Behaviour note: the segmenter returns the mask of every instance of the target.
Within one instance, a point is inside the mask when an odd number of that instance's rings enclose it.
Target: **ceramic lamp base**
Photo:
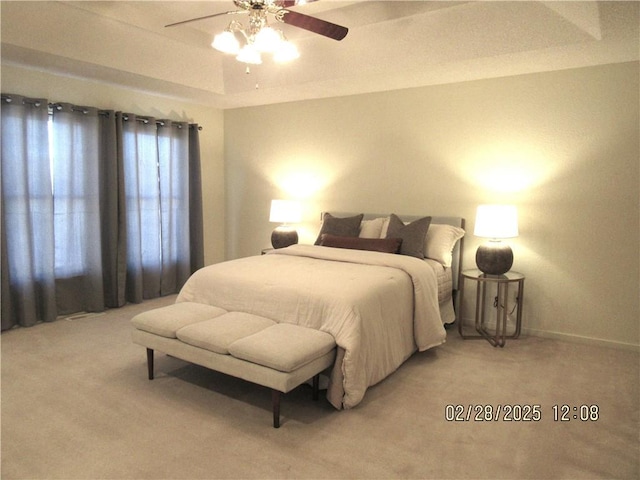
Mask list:
[[[271,239],[272,246],[276,249],[288,247],[289,246],[298,243],[298,235],[296,230],[290,227],[284,226],[279,226],[272,232]]]
[[[509,245],[499,241],[490,241],[478,247],[476,254],[476,263],[479,270],[486,274],[493,275],[501,275],[509,271],[513,263],[513,253]]]

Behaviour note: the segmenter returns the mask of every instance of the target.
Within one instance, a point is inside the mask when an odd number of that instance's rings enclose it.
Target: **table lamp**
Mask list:
[[[271,236],[271,241],[272,245],[275,249],[282,248],[298,243],[298,235],[296,229],[286,224],[301,222],[301,206],[299,202],[291,200],[272,200],[271,205],[269,222],[278,223],[282,224],[274,229]]]
[[[477,211],[474,232],[474,236],[489,238],[488,242],[478,247],[476,254],[476,264],[483,273],[491,275],[501,275],[509,271],[513,263],[513,252],[509,245],[501,241],[503,239],[517,237],[518,231],[517,208],[512,205],[479,205]]]

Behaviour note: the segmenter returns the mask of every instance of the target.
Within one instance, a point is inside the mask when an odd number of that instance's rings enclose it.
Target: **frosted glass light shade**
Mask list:
[[[251,44],[247,44],[242,48],[236,57],[237,60],[244,63],[257,65],[262,63],[261,53]]]
[[[271,53],[277,51],[282,40],[282,35],[276,30],[272,28],[267,26],[262,28],[255,36],[253,43],[256,48],[261,52],[266,52]]]
[[[479,205],[477,211],[474,232],[475,236],[495,239],[510,238],[517,237],[519,233],[518,230],[518,220],[516,207],[512,205]]]
[[[236,60],[248,64],[255,65],[262,64],[262,54],[272,54],[276,63],[285,63],[300,57],[296,46],[287,41],[282,31],[269,26],[266,21],[266,10],[261,10],[256,17],[252,16],[249,27],[245,28],[240,22],[233,20],[224,31],[215,36],[211,46],[215,49],[224,53],[235,55]],[[268,4],[274,0],[263,0]],[[241,36],[245,38],[241,42]]]
[[[226,30],[221,33],[215,36],[212,45],[213,48],[224,53],[231,54],[238,54],[240,51],[240,46],[239,42],[234,33],[228,30]]]
[[[272,200],[271,205],[269,222],[278,223],[299,223],[301,220],[301,206],[299,202],[291,200]]]
[[[285,40],[281,42],[274,54],[273,58],[275,62],[280,63],[285,63],[296,59],[300,57],[299,51],[295,45],[290,42]]]

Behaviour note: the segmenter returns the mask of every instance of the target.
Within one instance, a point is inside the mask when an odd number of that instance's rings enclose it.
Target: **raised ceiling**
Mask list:
[[[300,12],[349,27],[349,35],[339,42],[280,23],[285,35],[298,46],[302,57],[288,65],[276,65],[268,61],[245,74],[245,65],[210,48],[213,35],[227,27],[228,15],[165,29],[164,24],[235,9],[232,1],[4,1],[0,2],[2,62],[116,85],[221,108],[230,108],[347,95],[629,61],[639,60],[639,2],[560,2],[516,1],[512,2],[442,1],[343,1],[323,0],[295,7]]]

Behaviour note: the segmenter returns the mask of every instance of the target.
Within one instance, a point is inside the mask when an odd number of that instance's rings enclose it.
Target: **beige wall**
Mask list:
[[[476,206],[482,202],[516,203],[520,217],[520,236],[510,241],[515,255],[514,269],[526,274],[524,327],[533,334],[631,346],[639,346],[640,193],[638,66],[637,62],[553,72],[348,97],[225,111],[225,139],[227,258],[257,254],[269,244],[269,235],[274,226],[267,221],[271,198],[303,198],[306,222],[300,226],[301,243],[314,241],[320,210],[462,215],[467,219],[468,231],[472,233]],[[480,239],[467,234],[464,264],[473,268],[475,251]]]
[[[205,262],[209,264],[224,260],[224,174],[223,151],[223,111],[153,95],[73,78],[60,76],[4,65],[2,69],[1,86],[3,93],[21,94],[27,96],[46,98],[50,101],[58,101],[109,109],[182,121],[197,123],[203,127],[200,136],[203,190],[203,205],[205,248]]]
[[[270,199],[296,197],[304,200],[305,222],[299,229],[302,243],[314,241],[320,210],[393,212],[411,214],[433,213],[465,216],[472,233],[476,205],[487,202],[517,203],[520,216],[520,237],[510,241],[515,253],[514,269],[526,273],[525,328],[535,334],[639,346],[640,237],[638,63],[631,63],[315,101],[233,110],[225,112],[130,90],[2,65],[2,91],[200,123],[204,128],[201,134],[206,264],[257,253],[268,244],[273,225],[267,221]],[[468,233],[464,263],[472,268],[479,239]]]

